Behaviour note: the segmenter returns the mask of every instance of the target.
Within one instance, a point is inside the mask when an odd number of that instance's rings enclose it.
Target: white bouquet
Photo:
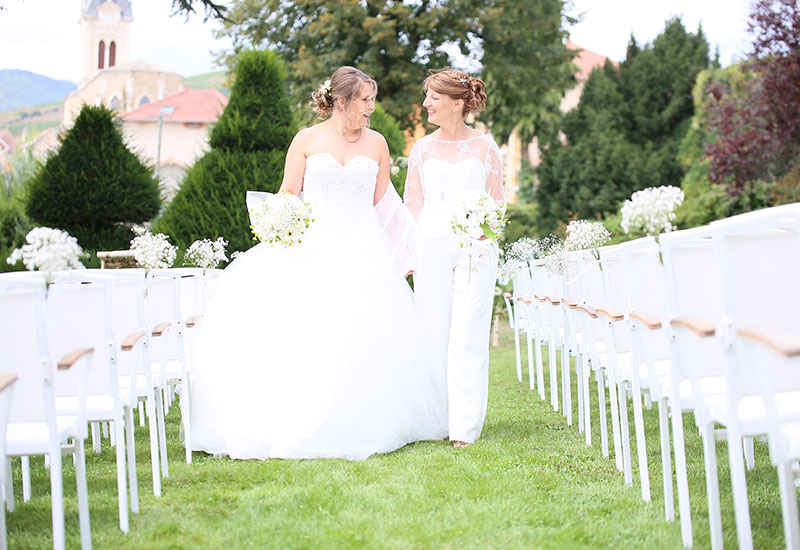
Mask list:
[[[209,239],[197,240],[188,248],[184,257],[184,264],[189,264],[203,269],[204,273],[206,269],[214,269],[218,266],[220,262],[228,260],[225,251],[228,243],[220,236],[215,242]]]
[[[606,243],[611,237],[610,233],[601,222],[595,222],[583,220],[574,220],[569,222],[566,231],[566,238],[564,244],[566,251],[573,251],[590,249],[594,250]]]
[[[310,205],[302,201],[296,195],[286,192],[280,192],[276,194],[270,194],[259,204],[250,209],[251,228],[255,236],[253,239],[268,243],[280,243],[285,246],[289,246],[300,243],[306,230],[313,221]]]
[[[137,263],[147,271],[151,269],[158,269],[169,268],[174,264],[177,254],[177,247],[169,243],[167,235],[161,234],[154,234],[150,232],[142,226],[133,226],[133,231],[137,236],[131,240],[131,245],[130,249]]]
[[[621,225],[623,230],[628,233],[632,230],[640,230],[648,235],[655,236],[662,232],[668,232],[674,229],[672,221],[676,218],[675,209],[682,204],[684,197],[683,191],[679,188],[671,186],[662,186],[657,188],[647,188],[633,193],[631,200],[626,200],[621,209],[622,220]]]
[[[84,254],[76,239],[63,230],[46,227],[35,227],[26,236],[26,243],[20,248],[13,250],[6,262],[12,265],[21,260],[28,270],[38,270],[46,273],[46,282],[50,283],[50,274],[55,271],[69,269],[84,269],[80,259]]]
[[[454,233],[470,241],[479,239],[484,236],[489,239],[496,242],[506,222],[504,215],[504,205],[491,197],[485,190],[471,190],[464,193],[454,209],[451,224]]]

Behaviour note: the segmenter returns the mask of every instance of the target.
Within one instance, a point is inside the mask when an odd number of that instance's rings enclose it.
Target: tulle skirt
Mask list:
[[[380,235],[365,231],[339,231],[313,227],[303,242],[290,248],[261,243],[237,258],[217,280],[214,296],[208,305],[197,339],[196,365],[191,377],[192,420],[192,445],[195,449],[241,459],[338,457],[360,460],[376,453],[387,453],[414,441],[446,438],[447,432],[446,399],[437,388],[420,346],[411,290],[391,264],[388,248]]]

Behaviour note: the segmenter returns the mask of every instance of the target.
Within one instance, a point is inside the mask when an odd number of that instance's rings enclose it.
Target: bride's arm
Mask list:
[[[389,185],[391,185],[390,176],[390,155],[388,146],[383,136],[380,136],[380,143],[379,170],[374,194],[373,205],[377,205],[383,197]]]
[[[288,149],[285,162],[284,173],[282,183],[278,192],[284,191],[299,196],[302,190],[305,165],[305,155],[304,151],[307,140],[307,129],[303,129],[298,132],[293,139]]]

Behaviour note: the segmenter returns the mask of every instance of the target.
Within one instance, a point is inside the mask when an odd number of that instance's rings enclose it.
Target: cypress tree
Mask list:
[[[246,51],[241,54],[234,71],[234,81],[229,102],[210,134],[210,150],[189,169],[178,192],[162,216],[155,222],[155,229],[170,235],[172,242],[186,248],[196,239],[224,237],[229,242],[229,251],[244,250],[253,245],[245,199],[247,190],[276,192],[281,184],[286,151],[295,131],[293,119],[285,86],[285,73],[279,57],[271,51]]]
[[[158,212],[161,204],[158,183],[151,168],[146,166],[125,146],[119,121],[110,109],[103,106],[84,105],[73,126],[62,138],[58,152],[49,156],[31,182],[26,202],[26,212],[35,223],[65,230],[76,238],[83,248],[91,250],[127,248],[132,235],[129,226],[151,220]]]

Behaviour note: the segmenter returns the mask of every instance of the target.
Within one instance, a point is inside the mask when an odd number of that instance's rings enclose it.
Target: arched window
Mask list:
[[[111,109],[118,110],[121,108],[121,104],[120,99],[116,96],[114,96],[111,101],[110,100],[109,106]]]
[[[109,61],[108,66],[111,67],[115,66],[116,45],[114,41],[111,41],[109,47]]]
[[[145,95],[139,101],[138,106],[141,106],[151,102],[150,98]]]
[[[99,70],[104,68],[105,54],[105,45],[104,41],[101,40],[99,43],[98,62],[98,66]]]

